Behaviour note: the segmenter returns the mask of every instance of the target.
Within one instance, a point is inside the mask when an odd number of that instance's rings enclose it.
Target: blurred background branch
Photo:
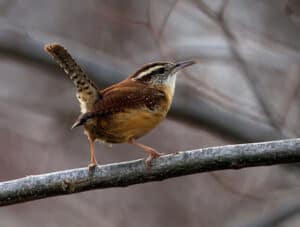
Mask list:
[[[124,79],[143,64],[159,60],[179,60],[196,59],[198,64],[184,71],[178,78],[173,106],[168,119],[141,140],[162,152],[185,150],[243,142],[262,141],[300,136],[299,74],[300,50],[300,2],[296,0],[253,1],[201,0],[170,0],[166,1],[130,0],[90,0],[40,1],[28,0],[20,1],[0,0],[0,145],[0,181],[19,178],[23,176],[54,171],[58,169],[72,169],[86,164],[89,157],[88,146],[81,130],[69,131],[70,127],[80,112],[72,85],[66,76],[43,51],[44,44],[57,41],[66,47],[101,88]],[[189,176],[158,183],[142,184],[122,189],[101,190],[70,196],[66,196],[1,208],[0,224],[7,227],[48,225],[52,227],[97,225],[106,226],[161,226],[218,226],[231,227],[262,223],[274,214],[284,216],[284,210],[277,209],[283,200],[287,210],[299,201],[299,168],[291,164],[268,167],[247,168],[237,171],[232,170],[203,173],[196,178]],[[143,155],[139,150],[123,144],[109,147],[97,144],[97,153],[100,163],[112,163],[135,159]],[[279,225],[299,226],[299,215],[296,208],[295,214],[288,217]],[[54,221],[45,223],[50,214]]]
[[[50,67],[58,68],[43,51],[44,45],[53,41],[63,43],[70,50],[83,66],[92,79],[102,88],[122,80],[130,73],[129,65],[121,61],[103,54],[99,51],[95,52],[72,41],[32,31],[28,33],[4,23],[0,27],[0,51],[4,54],[14,57],[24,58],[28,61],[44,64]],[[202,98],[194,95],[194,88],[186,84],[178,84],[173,105],[169,116],[187,123],[200,127],[205,127],[210,130],[214,130],[227,138],[236,139],[247,142],[265,141],[282,138],[284,137],[278,128],[274,128],[266,122],[261,121],[257,122],[242,115],[238,115],[221,106],[216,106],[215,102],[209,103]],[[127,74],[121,73],[127,70]],[[57,72],[63,74],[58,69]]]

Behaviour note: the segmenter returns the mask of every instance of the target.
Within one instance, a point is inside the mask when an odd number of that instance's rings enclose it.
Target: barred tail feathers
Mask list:
[[[83,113],[91,109],[92,104],[99,98],[99,93],[97,88],[91,80],[87,76],[76,62],[64,47],[58,44],[54,43],[55,44],[49,44],[45,46],[45,51],[50,54],[53,58],[60,66],[70,78],[74,84],[77,90],[77,98],[81,105],[81,109]]]

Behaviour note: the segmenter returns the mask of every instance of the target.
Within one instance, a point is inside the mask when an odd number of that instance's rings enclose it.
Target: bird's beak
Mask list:
[[[184,61],[175,63],[174,70],[177,71],[192,65],[196,63],[196,62],[192,60],[187,60],[189,61]]]

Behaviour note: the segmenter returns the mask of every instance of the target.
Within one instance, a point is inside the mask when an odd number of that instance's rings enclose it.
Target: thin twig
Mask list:
[[[268,118],[270,124],[277,130],[282,134],[282,138],[287,138],[288,136],[282,129],[281,125],[279,123],[277,118],[270,107],[266,99],[265,101],[264,95],[259,87],[257,82],[246,62],[242,56],[239,51],[238,44],[237,40],[234,34],[231,30],[225,18],[225,10],[229,3],[229,0],[224,0],[223,4],[221,8],[220,12],[217,13],[211,10],[209,6],[205,2],[198,0],[200,1],[196,1],[197,5],[202,12],[216,24],[219,26],[224,35],[227,40],[231,52],[233,57],[237,62],[241,71],[254,92],[256,99],[260,105],[264,113]]]
[[[175,0],[171,5],[170,9],[168,11],[166,16],[164,17],[163,22],[160,29],[159,30],[157,36],[158,40],[162,40],[161,39],[162,36],[168,21],[169,21],[169,19],[172,13],[178,2],[178,0]]]
[[[139,160],[98,166],[91,172],[86,168],[74,169],[40,175],[30,176],[15,180],[0,183],[0,206],[8,205],[60,195],[76,193],[89,190],[116,187],[122,187],[154,181],[159,181],[180,176],[217,170],[232,169],[238,169],[248,167],[300,162],[300,139],[292,139],[290,140],[285,140],[260,143],[233,145],[224,146],[200,149],[176,153],[163,156],[153,161],[151,168],[147,168],[143,160]]]
[[[284,110],[282,114],[281,115],[281,125],[285,126],[287,122],[288,118],[288,112],[289,114],[291,107],[292,109],[292,104],[296,101],[298,101],[298,99],[300,92],[300,81],[299,74],[300,72],[299,67],[295,66],[291,68],[290,73],[289,72],[291,78],[290,81],[291,84],[290,84],[284,107],[282,109]]]

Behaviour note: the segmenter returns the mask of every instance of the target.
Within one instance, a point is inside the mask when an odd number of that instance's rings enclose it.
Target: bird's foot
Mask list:
[[[163,155],[165,155],[165,153],[160,153],[153,149],[152,149],[149,156],[145,159],[145,164],[147,168],[150,168],[152,165],[152,160],[153,160]]]
[[[96,163],[98,162],[91,162],[88,166],[89,171],[93,171],[98,164]]]

